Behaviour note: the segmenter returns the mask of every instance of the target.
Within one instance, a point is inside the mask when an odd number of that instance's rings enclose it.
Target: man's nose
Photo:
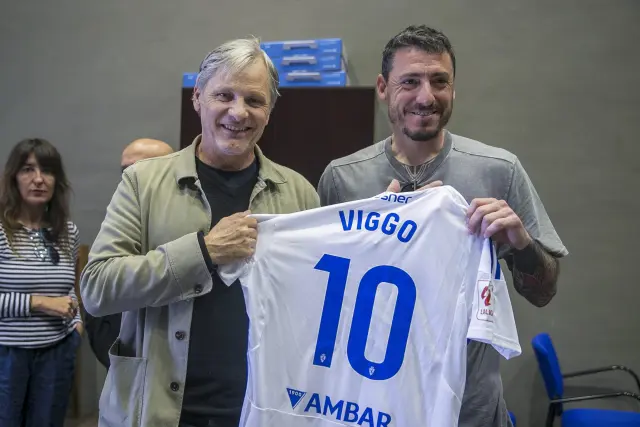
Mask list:
[[[248,112],[243,98],[237,98],[229,110],[229,114],[237,120],[239,121],[244,119],[248,117]]]
[[[430,105],[435,102],[435,98],[429,81],[425,81],[420,85],[416,99],[416,102],[423,105]]]

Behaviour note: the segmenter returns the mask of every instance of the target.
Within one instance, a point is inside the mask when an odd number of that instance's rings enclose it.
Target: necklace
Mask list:
[[[422,181],[426,174],[429,164],[432,163],[435,157],[418,166],[412,166],[401,163],[407,173],[413,185],[413,191],[417,190],[418,184]]]

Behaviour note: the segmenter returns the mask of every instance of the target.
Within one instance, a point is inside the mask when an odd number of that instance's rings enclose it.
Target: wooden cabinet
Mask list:
[[[374,87],[337,87],[335,88],[283,88],[279,90],[281,94],[261,139],[258,144],[267,157],[276,162],[291,168],[302,174],[315,186],[325,168],[331,160],[347,155],[374,143],[375,91]],[[201,131],[200,120],[193,108],[191,99],[192,89],[183,87],[182,99],[180,147],[185,148]]]

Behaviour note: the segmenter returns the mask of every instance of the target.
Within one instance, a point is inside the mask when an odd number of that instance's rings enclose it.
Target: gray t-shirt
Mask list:
[[[516,156],[505,150],[487,145],[446,131],[444,147],[419,175],[411,174],[392,154],[390,137],[350,155],[333,161],[328,165],[320,179],[318,190],[322,206],[371,197],[384,192],[393,179],[398,179],[404,191],[412,190],[434,180],[440,180],[445,184],[454,187],[469,203],[475,198],[493,198],[505,200],[520,218],[530,235],[551,253],[560,258],[569,253],[559,238],[532,183]],[[459,421],[459,427],[504,427],[511,426],[503,396],[500,372],[500,356],[491,346],[471,340],[468,347],[466,384]],[[499,257],[504,257],[511,249],[506,246],[501,246]]]

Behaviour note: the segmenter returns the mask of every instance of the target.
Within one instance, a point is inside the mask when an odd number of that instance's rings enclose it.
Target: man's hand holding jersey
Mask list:
[[[253,255],[255,251],[257,238],[257,220],[249,216],[251,211],[246,211],[231,215],[220,220],[209,232],[204,238],[206,247],[210,257],[214,264],[221,265],[244,259]]]
[[[518,250],[521,250],[528,246],[533,240],[525,228],[520,218],[504,200],[499,200],[492,198],[475,198],[471,203],[467,214],[468,228],[470,232],[487,238],[491,237],[498,243],[507,245]]]

